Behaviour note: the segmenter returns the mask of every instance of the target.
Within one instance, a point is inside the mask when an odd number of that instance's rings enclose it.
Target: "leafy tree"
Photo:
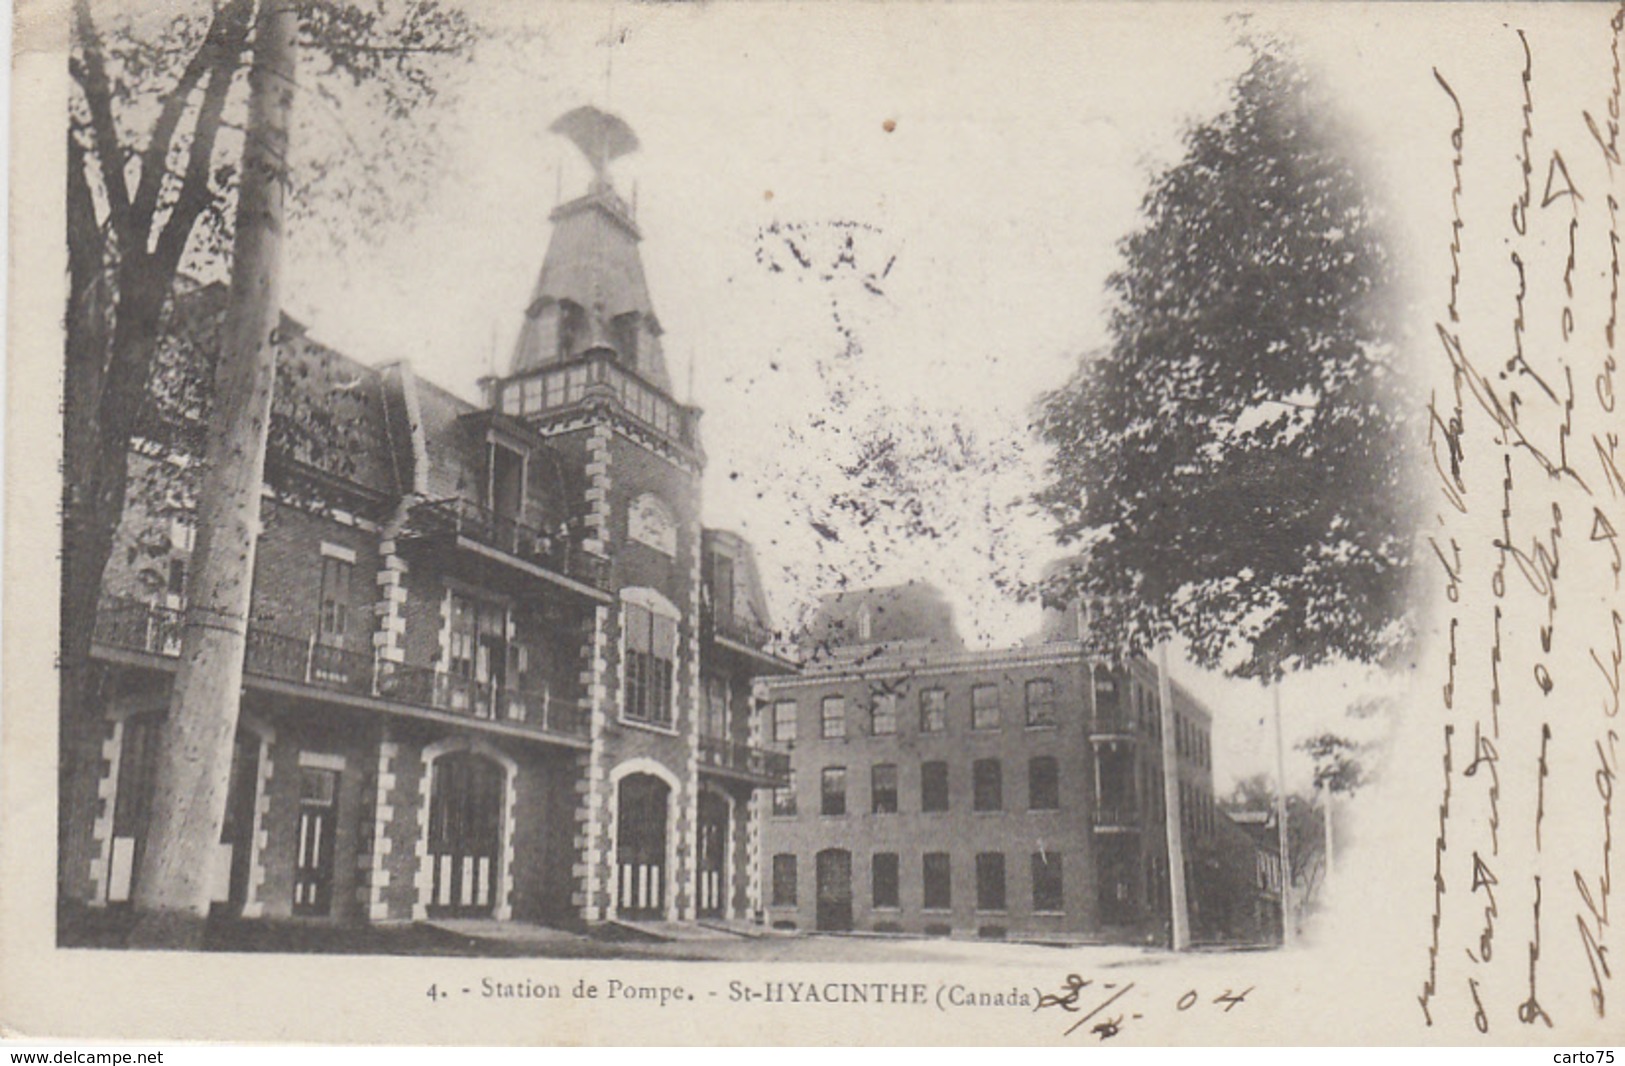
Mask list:
[[[1098,605],[1096,631],[1112,649],[1140,650],[1178,632],[1200,665],[1267,681],[1335,659],[1386,662],[1407,644],[1414,491],[1407,454],[1415,429],[1395,359],[1401,344],[1392,305],[1396,270],[1382,239],[1380,221],[1331,118],[1332,104],[1281,46],[1253,41],[1251,64],[1237,81],[1228,110],[1188,131],[1183,159],[1155,179],[1142,205],[1142,224],[1120,244],[1121,266],[1109,277],[1111,346],[1085,361],[1070,382],[1042,400],[1036,428],[1054,450],[1038,501],[1057,521],[1062,541],[1080,546],[1080,560],[1045,592],[1059,599],[1082,595]]]
[[[1314,764],[1314,788],[1318,791],[1346,795],[1350,795],[1365,783],[1365,770],[1359,759],[1360,746],[1348,739],[1332,733],[1323,733],[1299,742],[1297,748],[1309,754]]]
[[[60,774],[62,810],[79,809],[94,795],[94,675],[88,661],[102,579],[131,488],[131,446],[161,457],[172,440],[141,438],[137,431],[164,375],[154,372],[184,273],[219,274],[231,240],[248,66],[258,8],[254,0],[194,0],[162,9],[75,0],[72,19],[67,182],[68,295],[66,313],[61,661],[62,756]],[[348,213],[376,214],[390,192],[367,172],[382,152],[414,158],[398,149],[433,128],[428,122],[405,121],[437,98],[446,58],[467,55],[475,29],[461,11],[436,0],[290,0],[296,13],[301,84],[324,105],[303,109],[326,127],[321,136],[296,136],[287,191],[292,204],[312,207],[317,185],[332,188]],[[343,107],[384,123],[370,122],[370,151],[343,122]],[[68,842],[77,825],[59,818],[59,854],[65,859],[78,852]],[[412,171],[392,159],[390,190]]]

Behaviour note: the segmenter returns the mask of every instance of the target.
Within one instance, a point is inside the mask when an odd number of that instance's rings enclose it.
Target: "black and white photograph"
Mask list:
[[[1625,466],[1618,409],[1621,5],[577,2],[427,0],[15,0],[0,848],[0,1033],[17,1038],[504,1044],[1609,1045],[1619,1034],[1614,930]]]

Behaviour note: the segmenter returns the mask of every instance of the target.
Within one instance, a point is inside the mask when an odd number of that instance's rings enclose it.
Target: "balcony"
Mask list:
[[[462,498],[420,502],[409,509],[402,539],[406,541],[428,541],[453,545],[477,555],[504,563],[552,583],[608,603],[611,584],[608,559],[587,551],[564,535],[551,534]]]
[[[753,619],[730,613],[713,612],[707,614],[708,630],[712,644],[719,650],[744,661],[747,673],[758,675],[794,673],[797,669],[796,664],[772,652],[770,647],[775,638],[773,632]]]
[[[788,785],[790,778],[790,756],[786,753],[759,748],[718,737],[700,736],[699,741],[699,763],[702,771],[713,771],[742,780],[759,787],[782,787]]]
[[[322,645],[314,638],[279,634],[251,624],[246,635],[244,662],[245,686],[276,689],[292,688],[302,695],[330,694],[389,710],[410,709],[510,725],[552,737],[583,743],[589,738],[590,709],[579,701],[554,697],[545,690],[529,691],[477,682],[424,667],[389,662],[370,655]],[[103,658],[145,657],[176,658],[180,652],[181,611],[129,599],[104,599],[96,620],[93,644]]]
[[[1125,711],[1117,710],[1097,710],[1089,724],[1089,737],[1094,741],[1136,740],[1139,734],[1138,725],[1134,717]]]
[[[1135,804],[1101,804],[1094,809],[1092,820],[1095,831],[1101,833],[1138,832],[1141,828],[1141,814]]]

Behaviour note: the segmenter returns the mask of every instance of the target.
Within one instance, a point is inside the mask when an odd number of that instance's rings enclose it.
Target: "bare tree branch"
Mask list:
[[[200,106],[181,189],[157,243],[155,258],[166,274],[176,268],[191,236],[193,225],[212,200],[213,195],[209,188],[210,165],[223,111],[238,66],[235,61],[246,41],[250,17],[251,0],[234,0],[221,13],[227,20],[217,62],[211,65],[203,100]]]
[[[128,248],[132,234],[129,192],[124,173],[124,152],[119,142],[112,107],[112,92],[107,73],[100,37],[90,13],[88,0],[75,0],[75,28],[83,54],[83,63],[70,58],[70,72],[84,91],[90,114],[92,130],[109,206],[110,218],[123,246]]]
[[[133,206],[133,228],[140,234],[149,234],[167,168],[168,151],[194,91],[206,73],[224,64],[234,66],[238,51],[232,51],[231,7],[216,9],[203,46],[192,56],[175,87],[166,98],[150,140],[142,156],[141,176]]]

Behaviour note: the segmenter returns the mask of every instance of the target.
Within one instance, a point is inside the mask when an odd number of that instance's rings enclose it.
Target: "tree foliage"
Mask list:
[[[1058,598],[1082,594],[1096,605],[1097,633],[1115,649],[1138,651],[1177,631],[1201,666],[1266,680],[1335,659],[1383,663],[1405,644],[1412,534],[1408,451],[1415,432],[1396,359],[1401,343],[1392,306],[1396,270],[1382,239],[1380,221],[1316,83],[1277,44],[1253,43],[1251,66],[1238,78],[1228,110],[1188,131],[1183,159],[1155,179],[1142,204],[1142,225],[1120,243],[1121,266],[1109,277],[1111,346],[1085,360],[1070,382],[1041,401],[1037,428],[1054,450],[1038,503],[1058,521],[1062,540],[1080,547],[1079,559],[1047,593]]]

